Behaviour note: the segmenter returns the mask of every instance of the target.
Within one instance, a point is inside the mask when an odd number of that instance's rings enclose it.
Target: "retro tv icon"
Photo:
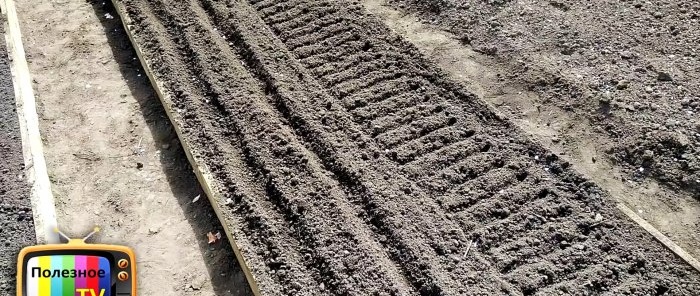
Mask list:
[[[20,253],[18,258],[17,281],[17,296],[136,296],[136,276],[135,257],[133,252],[130,248],[117,245],[89,244],[85,241],[100,229],[96,227],[89,235],[82,239],[71,239],[56,229],[59,234],[68,242],[64,244],[50,244],[26,247]]]

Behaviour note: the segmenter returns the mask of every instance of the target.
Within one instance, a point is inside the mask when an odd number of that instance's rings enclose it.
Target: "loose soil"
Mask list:
[[[451,80],[413,46],[387,28],[380,20],[366,13],[361,3],[347,1],[119,0],[128,25],[156,80],[161,83],[165,103],[197,162],[213,174],[224,226],[231,231],[262,295],[454,295],[477,294],[545,295],[563,293],[583,295],[600,293],[689,295],[700,289],[700,274],[675,256],[615,209],[615,200],[594,184],[573,171],[570,164],[540,146],[475,96]]]
[[[369,12],[381,18],[386,25],[416,46],[427,57],[448,73],[452,79],[462,83],[467,90],[479,96],[545,147],[571,163],[573,168],[584,175],[637,213],[656,228],[697,258],[700,258],[700,201],[684,190],[675,189],[652,178],[631,179],[626,172],[627,167],[618,165],[605,156],[605,147],[611,140],[597,131],[586,115],[568,111],[554,104],[543,104],[543,97],[528,84],[516,79],[502,79],[513,71],[507,62],[499,58],[475,51],[473,47],[461,41],[459,37],[415,15],[396,8],[384,0],[362,0],[363,4]]]
[[[115,11],[109,2],[97,1],[91,3],[81,0],[43,1],[17,1],[23,38],[36,95],[45,155],[55,198],[58,223],[61,229],[70,236],[81,237],[97,225],[103,229],[92,241],[127,245],[135,249],[138,266],[139,294],[144,295],[248,295],[249,288],[235,260],[229,243],[225,240],[210,246],[206,234],[223,230],[206,199],[193,202],[194,198],[202,193],[162,107],[143,72]]]
[[[4,36],[0,45],[0,295],[11,295],[15,293],[16,267],[17,256],[22,248],[36,243],[36,235],[34,227],[30,196],[30,189],[25,174],[25,167],[20,129],[9,58],[5,41],[4,18],[0,16],[0,36]]]
[[[424,20],[454,34],[462,43],[507,65],[507,73],[499,78],[505,81],[518,81],[540,97],[533,103],[536,107],[556,106],[592,124],[597,148],[601,155],[624,168],[626,179],[637,182],[652,178],[675,190],[684,190],[700,199],[700,121],[697,114],[700,110],[700,60],[696,45],[700,34],[700,4],[696,1],[652,2],[634,1],[482,1],[476,0],[456,1],[390,0],[395,8],[416,13]],[[567,145],[567,137],[553,137],[554,141]]]

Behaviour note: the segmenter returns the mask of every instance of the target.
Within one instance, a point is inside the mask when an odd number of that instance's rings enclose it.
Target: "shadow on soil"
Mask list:
[[[204,194],[192,170],[175,132],[138,59],[134,49],[123,27],[115,9],[110,1],[102,1],[88,0],[103,27],[113,54],[114,60],[119,66],[121,74],[127,81],[131,92],[140,105],[140,109],[159,148],[170,147],[161,151],[160,160],[171,189],[179,204],[187,216],[188,221],[195,233],[202,236],[197,238],[203,259],[208,267],[209,276],[216,295],[252,295],[248,284],[230,245],[224,234],[221,241],[211,247],[208,243],[206,233],[212,231],[219,231],[223,234],[223,228],[210,204],[203,198],[199,203],[192,203],[192,197]],[[114,18],[106,17],[107,13]]]

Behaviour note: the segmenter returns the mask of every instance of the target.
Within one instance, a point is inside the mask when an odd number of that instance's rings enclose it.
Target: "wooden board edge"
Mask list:
[[[657,240],[699,272],[700,272],[700,262],[687,252],[681,247],[675,243],[669,238],[659,231],[652,225],[634,212],[634,211],[624,204],[618,202],[617,208],[636,223],[653,236]]]
[[[43,152],[43,142],[40,135],[39,122],[31,79],[22,42],[21,32],[14,2],[13,0],[3,0],[1,8],[5,19],[5,39],[10,60],[10,64],[21,134],[26,175],[30,188],[30,196],[34,221],[37,243],[59,243],[60,241],[55,229],[57,225],[54,199]]]
[[[218,202],[221,198],[214,184],[214,180],[206,164],[199,162],[197,158],[193,154],[188,141],[184,138],[184,134],[177,121],[176,115],[172,108],[172,103],[167,94],[163,90],[162,84],[151,71],[150,64],[146,59],[140,47],[135,40],[129,25],[131,21],[126,13],[123,5],[116,0],[111,0],[119,16],[123,26],[135,50],[141,64],[164,108],[176,132],[187,157],[199,182],[208,198],[219,220],[224,227],[224,231],[233,249],[239,264],[245,275],[253,294],[257,296],[262,295],[256,280],[244,258],[242,253],[231,230],[226,225],[224,217]]]

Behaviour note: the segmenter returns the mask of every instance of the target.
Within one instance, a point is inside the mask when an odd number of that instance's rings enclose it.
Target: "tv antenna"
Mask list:
[[[100,227],[96,226],[92,229],[94,230],[88,234],[88,235],[81,239],[80,239],[83,243],[87,241],[92,236],[100,231]],[[54,230],[57,233],[64,239],[68,242],[72,241],[73,239],[70,238],[62,232],[60,231],[58,227],[55,227]]]

